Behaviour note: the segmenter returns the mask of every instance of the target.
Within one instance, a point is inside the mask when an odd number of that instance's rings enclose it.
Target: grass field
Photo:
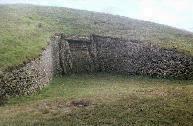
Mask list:
[[[75,126],[84,125],[88,126],[97,125],[101,126],[110,125],[115,126],[124,125],[122,126],[131,125],[158,125],[193,126],[193,81],[187,81],[156,79],[146,77],[106,74],[100,73],[96,74],[75,75],[60,77],[55,77],[53,81],[48,86],[38,93],[31,96],[11,97],[6,105],[0,107],[0,126],[38,126],[48,125],[53,126],[70,125]],[[188,54],[193,55],[193,34],[189,32],[163,25],[122,17],[86,11],[75,10],[66,8],[52,7],[45,7],[29,5],[0,5],[0,72],[29,60],[37,57],[46,46],[49,41],[51,36],[55,33],[61,32],[70,35],[88,35],[92,33],[103,35],[133,39],[137,39],[146,42],[150,42],[162,47],[171,48],[175,48]]]
[[[114,126],[121,125],[127,126],[134,125],[159,125],[189,126],[193,125],[193,82],[189,81],[169,80],[155,79],[139,76],[134,76],[118,75],[98,73],[98,74],[73,75],[55,78],[52,83],[40,92],[31,96],[25,96],[17,98],[11,98],[5,106],[0,107],[0,125],[21,126],[37,126],[41,125],[59,126],[63,125],[68,126],[76,126],[83,125],[87,126],[106,125],[110,125]]]
[[[28,5],[0,5],[0,71],[3,71],[11,67],[15,66],[38,56],[43,48],[46,47],[47,43],[52,35],[57,32],[61,32],[70,35],[87,35],[91,33],[102,35],[107,35],[115,37],[120,37],[132,39],[136,39],[141,40],[145,42],[150,42],[166,48],[175,48],[179,50],[193,55],[193,34],[189,32],[177,29],[167,26],[154,23],[136,20],[129,18],[98,13],[86,11],[76,10],[64,8],[54,7],[47,7]]]

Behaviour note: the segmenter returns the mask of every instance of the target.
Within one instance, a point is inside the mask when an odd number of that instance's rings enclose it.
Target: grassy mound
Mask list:
[[[108,35],[116,37],[120,37],[134,39],[138,39],[147,42],[151,42],[164,47],[171,48],[176,48],[180,50],[193,55],[193,35],[192,33],[176,29],[171,27],[143,21],[131,19],[129,18],[98,13],[69,9],[65,8],[51,7],[46,7],[27,5],[0,5],[0,46],[0,72],[8,68],[8,67],[12,67],[22,63],[38,56],[43,48],[46,47],[48,41],[50,36],[57,32],[62,32],[66,34],[72,34],[87,35],[91,33],[102,35]]]
[[[5,106],[0,107],[0,125],[22,126],[27,125],[59,125],[100,125],[193,125],[193,121],[192,117],[193,113],[193,88],[192,81],[187,81],[165,80],[148,78],[137,76],[128,76],[101,74],[102,73],[94,75],[73,75],[60,78],[61,77],[55,78],[51,84],[40,92],[31,96],[25,96],[17,98],[11,98]]]

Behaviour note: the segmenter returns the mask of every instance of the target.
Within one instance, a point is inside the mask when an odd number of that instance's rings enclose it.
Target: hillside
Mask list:
[[[0,5],[0,67],[1,72],[9,67],[15,66],[38,56],[43,48],[47,45],[47,42],[49,42],[49,38],[55,33],[61,32],[67,34],[74,34],[87,35],[91,33],[96,33],[94,34],[113,36],[117,37],[130,38],[144,41],[154,43],[160,46],[170,48],[176,48],[179,50],[193,55],[193,35],[192,33],[167,26],[154,23],[131,19],[129,18],[98,13],[86,11],[75,10],[66,8],[52,7],[45,7],[29,5]]]
[[[66,8],[25,5],[0,5],[0,125],[7,126],[40,126],[44,125],[53,126],[69,125],[67,126],[88,125],[92,126],[97,125],[129,125],[133,126],[148,125],[171,125],[179,126],[183,125],[192,126],[193,124],[193,60],[193,33],[171,27],[150,22],[142,21],[124,17],[106,14]]]

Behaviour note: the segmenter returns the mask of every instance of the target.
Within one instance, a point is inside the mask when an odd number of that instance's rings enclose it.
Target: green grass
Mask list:
[[[139,76],[131,76],[107,74],[98,73],[100,74],[75,75],[60,77],[56,77],[50,85],[38,93],[31,96],[24,96],[16,98],[11,98],[5,106],[0,107],[0,125],[22,126],[27,125],[48,125],[52,126],[54,125],[58,126],[63,125],[70,126],[77,125],[115,125],[113,126],[122,125],[180,125],[178,126],[185,125],[189,126],[193,125],[193,82],[189,81],[169,80],[155,79]],[[86,107],[78,107],[71,105],[71,101],[81,101],[79,100],[89,101],[90,105]]]
[[[107,125],[187,125],[193,125],[193,81],[165,80],[155,79],[138,76],[127,76],[103,74],[89,75],[76,75],[61,77],[56,77],[50,85],[38,93],[31,96],[26,96],[11,98],[5,106],[0,107],[0,125],[14,125],[18,126],[31,125]],[[0,5],[0,71],[4,70],[22,63],[32,58],[37,57],[50,40],[50,36],[57,32],[62,32],[69,35],[73,34],[86,35],[93,33],[104,35],[134,39],[139,39],[146,42],[150,42],[166,48],[176,48],[189,54],[193,55],[193,34],[189,32],[180,30],[170,27],[149,22],[141,21],[123,17],[85,11],[76,10],[64,8],[35,6],[29,5]],[[92,103],[87,107],[74,107],[70,103],[78,100],[84,100]]]
[[[185,52],[193,55],[193,35],[192,33],[180,30],[170,27],[149,22],[141,21],[123,17],[85,11],[76,10],[64,8],[52,7],[46,7],[27,5],[0,5],[0,67],[0,71],[4,71],[4,70],[22,63],[39,55],[42,49],[46,46],[50,36],[57,32],[62,32],[69,35],[73,34],[86,35],[93,33],[101,35],[108,35],[116,37],[120,37],[134,39],[139,39],[146,42],[150,42],[158,45],[163,47],[172,48],[176,48],[181,51],[185,51]]]

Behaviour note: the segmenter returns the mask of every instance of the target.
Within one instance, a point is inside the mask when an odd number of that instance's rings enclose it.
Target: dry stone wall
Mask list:
[[[99,68],[99,70],[107,72],[114,72],[132,74],[136,74],[153,76],[160,77],[168,78],[185,79],[189,79],[193,78],[193,57],[177,51],[178,50],[170,49],[160,48],[153,45],[144,43],[137,40],[123,40],[115,38],[97,36],[93,36],[93,41],[96,45],[97,51],[97,60]]]
[[[28,95],[40,90],[41,89],[52,79],[53,70],[52,51],[52,47],[50,44],[42,53],[40,57],[34,60],[33,60],[26,64],[22,66],[19,66],[19,67],[12,70],[2,72],[0,76],[0,97],[4,96],[5,95],[9,96]]]
[[[106,37],[102,36],[92,35],[88,37],[82,37],[72,36],[68,37],[62,34],[56,34],[49,45],[42,53],[40,57],[12,70],[0,72],[0,100],[6,95],[11,96],[24,95],[28,95],[41,89],[51,80],[53,75],[62,74],[82,73],[101,72],[108,72],[140,75],[144,75],[167,78],[188,79],[193,79],[193,57],[185,54],[174,49],[166,49],[157,47],[153,45],[144,43],[138,40],[126,40],[118,38]]]
[[[62,37],[59,43],[61,51],[59,53],[61,58],[61,62],[60,67],[62,67],[64,75],[65,74],[84,72],[98,72],[98,71],[119,73],[130,74],[145,75],[159,77],[167,78],[188,79],[193,79],[193,57],[182,52],[178,52],[177,50],[173,49],[167,49],[158,47],[150,44],[144,43],[138,40],[126,40],[118,38],[107,37],[94,35],[89,36],[91,37],[85,38],[72,37],[70,38],[66,37]]]

